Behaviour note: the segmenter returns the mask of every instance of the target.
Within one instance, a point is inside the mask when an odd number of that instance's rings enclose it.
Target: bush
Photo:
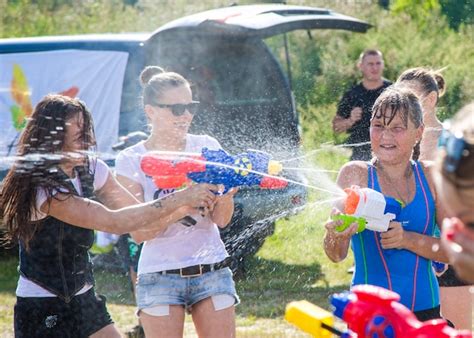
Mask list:
[[[306,34],[293,34],[290,40],[290,47],[293,64],[294,88],[296,100],[299,104],[307,144],[317,145],[332,140],[329,122],[336,112],[336,105],[345,90],[358,81],[360,77],[356,68],[356,61],[360,53],[366,48],[378,48],[384,53],[385,63],[385,77],[393,81],[406,69],[418,66],[424,66],[436,69],[441,69],[447,83],[447,90],[439,104],[439,115],[442,120],[451,116],[462,106],[474,98],[474,26],[462,24],[458,31],[451,29],[443,16],[438,11],[433,11],[431,16],[423,18],[426,22],[421,25],[406,14],[384,11],[373,6],[358,14],[359,18],[365,19],[375,26],[365,34],[338,32],[313,32],[313,40],[309,40]]]

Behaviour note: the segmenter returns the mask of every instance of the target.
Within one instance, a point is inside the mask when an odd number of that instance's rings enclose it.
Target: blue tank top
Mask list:
[[[351,285],[364,284],[370,284],[383,287],[398,293],[401,297],[400,302],[411,310],[416,311],[429,309],[439,305],[439,287],[430,260],[404,249],[383,249],[380,243],[380,233],[369,230],[365,230],[353,236],[351,244],[355,259],[355,271]],[[414,198],[410,203],[403,207],[399,220],[405,230],[415,232],[433,237],[436,228],[435,219],[435,204],[421,165],[417,162],[412,162],[412,167],[415,177],[416,189]],[[368,164],[368,187],[377,191],[381,191],[375,166]]]

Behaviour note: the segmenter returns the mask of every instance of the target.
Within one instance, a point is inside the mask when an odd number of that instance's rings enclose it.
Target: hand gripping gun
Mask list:
[[[401,212],[402,206],[401,202],[391,197],[385,196],[379,192],[369,188],[361,188],[357,186],[351,186],[353,187],[344,189],[347,195],[344,201],[344,214],[331,216],[333,220],[341,220],[345,223],[336,227],[337,231],[341,232],[348,228],[354,222],[358,223],[358,228],[357,232],[361,232],[365,229],[381,232],[387,231],[391,220],[397,220]]]

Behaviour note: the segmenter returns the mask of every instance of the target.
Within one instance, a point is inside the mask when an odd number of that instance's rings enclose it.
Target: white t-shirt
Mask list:
[[[195,226],[186,226],[178,222],[170,225],[155,238],[144,242],[140,256],[138,267],[138,275],[148,273],[180,268],[200,264],[210,264],[220,262],[228,256],[216,225],[209,217],[202,217],[198,212],[191,215],[196,221]],[[157,188],[151,177],[145,175],[140,168],[141,157],[148,152],[143,141],[120,152],[116,160],[116,174],[126,177],[140,184],[143,188],[145,201],[149,201],[163,197],[175,191],[174,189],[161,189]],[[197,135],[187,134],[185,152],[192,153],[201,153],[204,147],[214,150],[222,149],[217,140],[206,135]]]
[[[19,297],[55,297],[57,296],[35,283],[20,275],[16,291],[16,295]],[[93,181],[94,191],[100,190],[106,182],[109,174],[109,169],[106,163],[99,159],[97,159],[95,168],[90,168],[91,174],[94,173],[94,183]],[[36,209],[32,215],[32,220],[40,220],[48,216],[46,214],[40,211],[40,207],[47,201],[47,193],[43,188],[37,189],[36,204]],[[77,173],[74,178],[71,178],[71,182],[80,197],[82,195],[81,186]],[[78,295],[86,292],[93,286],[91,285],[87,284],[75,294]]]

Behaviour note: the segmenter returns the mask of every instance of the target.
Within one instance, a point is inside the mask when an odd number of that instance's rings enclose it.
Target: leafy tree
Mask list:
[[[442,12],[446,17],[451,28],[457,30],[461,24],[474,24],[474,2],[471,0],[439,0]]]

